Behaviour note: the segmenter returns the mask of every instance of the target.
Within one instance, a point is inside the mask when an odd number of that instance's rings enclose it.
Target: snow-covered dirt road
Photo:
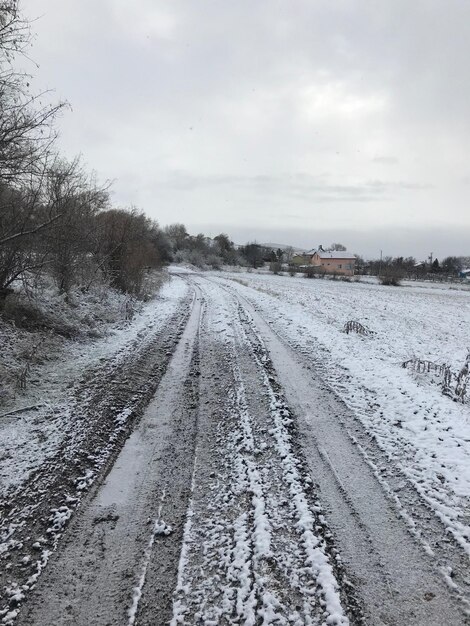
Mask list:
[[[0,465],[0,621],[7,624],[13,621],[20,605],[41,574],[74,512],[89,489],[109,469],[121,447],[153,395],[185,326],[192,297],[186,284],[176,276],[162,291],[158,298],[148,303],[143,312],[132,321],[93,342],[77,342],[60,361],[47,363],[36,394],[42,399],[43,406],[8,417],[2,416],[0,423],[1,452]]]
[[[293,624],[454,625],[466,623],[468,558],[397,465],[376,444],[354,413],[334,392],[304,353],[295,349],[280,326],[273,327],[266,312],[237,284],[214,275],[184,274],[194,297],[187,324],[155,395],[106,477],[97,481],[79,507],[43,574],[22,606],[16,623],[25,625],[198,624]]]

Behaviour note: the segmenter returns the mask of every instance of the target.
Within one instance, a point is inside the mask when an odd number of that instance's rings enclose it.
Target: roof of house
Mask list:
[[[316,252],[320,258],[325,259],[346,259],[353,260],[356,258],[354,254],[346,251],[325,251],[313,250],[308,253],[313,256]]]

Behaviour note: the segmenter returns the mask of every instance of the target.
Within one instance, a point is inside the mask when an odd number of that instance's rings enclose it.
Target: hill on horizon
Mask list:
[[[272,248],[276,250],[279,249],[284,250],[290,248],[292,248],[295,252],[300,253],[306,253],[307,251],[305,248],[293,246],[293,245],[274,243],[260,243],[260,245],[265,247]]]

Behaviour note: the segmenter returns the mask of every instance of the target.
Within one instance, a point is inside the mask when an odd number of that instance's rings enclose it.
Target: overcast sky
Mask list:
[[[82,152],[85,162],[104,179],[113,179],[113,201],[119,205],[135,204],[161,223],[184,222],[190,232],[214,235],[225,230],[238,244],[253,239],[308,247],[340,241],[353,251],[366,256],[390,255],[441,256],[470,253],[470,3],[463,0],[291,0],[185,0],[23,0],[24,12],[33,19],[36,37],[31,55],[40,67],[36,71],[35,88],[54,88],[54,97],[67,99],[73,108],[60,119],[61,149],[68,157]]]

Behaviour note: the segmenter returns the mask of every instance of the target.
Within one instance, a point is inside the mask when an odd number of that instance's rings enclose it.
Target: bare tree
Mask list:
[[[95,177],[85,172],[78,158],[70,161],[59,158],[52,149],[56,134],[53,121],[65,104],[43,105],[39,102],[44,94],[32,95],[30,91],[30,76],[17,69],[18,57],[26,59],[30,40],[30,25],[20,14],[17,0],[0,0],[0,298],[5,297],[17,279],[37,278],[45,269],[54,278],[60,291],[68,294],[76,284],[88,288],[98,276],[105,276],[116,287],[135,294],[141,291],[146,268],[158,266],[163,259],[168,260],[171,253],[168,239],[156,224],[137,211],[109,210],[108,188],[97,184]],[[178,224],[168,228],[175,246],[183,245],[189,237],[184,226]]]
[[[18,278],[23,277],[29,272],[39,273],[46,265],[55,278],[60,289],[67,292],[80,277],[93,241],[94,227],[92,220],[97,213],[108,206],[108,196],[106,188],[97,186],[94,176],[86,176],[77,159],[71,162],[58,159],[40,177],[32,176],[30,185],[17,189],[0,183],[0,290],[4,291]]]
[[[53,143],[56,135],[52,121],[65,104],[41,105],[40,100],[45,94],[32,95],[30,91],[30,75],[17,69],[18,58],[26,57],[31,38],[29,24],[21,15],[17,0],[0,0],[0,292],[4,292],[14,280],[26,272],[42,266],[45,260],[35,247],[39,235],[62,217],[52,206],[50,211],[44,210],[43,194],[47,178]]]
[[[13,187],[0,181],[0,292],[4,293],[7,288],[18,278],[26,272],[40,269],[45,261],[38,248],[38,243],[42,233],[61,217],[61,214],[52,207],[48,210],[44,204],[44,191],[46,186],[47,172],[43,170],[42,175],[31,175],[27,184],[25,182],[22,187]]]
[[[113,286],[124,292],[139,296],[142,291],[146,271],[151,268],[159,267],[162,260],[162,253],[166,254],[165,250],[158,247],[161,240],[160,231],[156,223],[134,208],[129,210],[112,209],[99,214],[96,219],[96,224],[99,230],[102,243],[101,248],[102,270]]]
[[[22,16],[19,10],[18,0],[0,0],[0,180],[11,185],[18,185],[34,171],[41,170],[41,162],[49,153],[56,136],[56,132],[52,123],[60,110],[64,107],[65,103],[42,105],[45,93],[30,94],[30,75],[15,68],[18,57],[26,57],[31,38],[29,24]]]
[[[49,214],[61,215],[60,219],[51,224],[42,237],[44,251],[49,261],[51,271],[61,291],[68,292],[74,284],[81,282],[83,270],[89,266],[88,259],[92,252],[92,244],[95,225],[94,219],[99,212],[108,207],[109,198],[106,187],[98,187],[94,175],[86,175],[78,158],[70,162],[63,160],[57,160],[49,172],[45,202]]]
[[[234,244],[231,240],[228,235],[224,233],[220,233],[220,234],[214,237],[215,251],[216,254],[221,257],[224,263],[232,264],[236,262],[237,256]]]
[[[174,252],[181,250],[186,246],[189,236],[185,226],[180,223],[176,223],[170,225],[165,228],[165,233],[170,241]]]
[[[293,247],[289,246],[290,247],[285,248],[284,253],[285,262],[288,264],[290,264],[291,263],[294,256],[295,252]]]
[[[454,256],[447,256],[443,261],[441,265],[442,271],[449,275],[457,275],[463,267],[459,258]]]

